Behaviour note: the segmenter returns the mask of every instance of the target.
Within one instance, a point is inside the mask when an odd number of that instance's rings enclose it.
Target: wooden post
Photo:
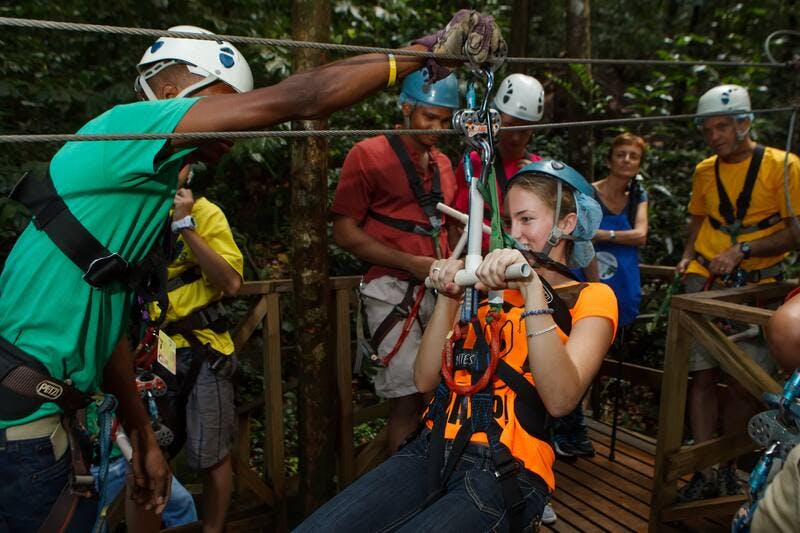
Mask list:
[[[355,474],[353,405],[352,398],[352,365],[351,342],[350,311],[351,289],[339,289],[335,290],[336,298],[336,327],[337,379],[340,415],[339,420],[338,487],[340,491],[353,481]]]
[[[283,413],[283,396],[281,371],[280,322],[279,294],[273,293],[266,296],[267,304],[266,316],[264,320],[263,335],[264,347],[263,358],[264,380],[264,402],[266,420],[265,429],[264,456],[265,478],[271,485],[275,493],[276,531],[283,531],[287,530],[284,438]]]
[[[591,58],[590,0],[565,0],[566,6],[566,44],[567,56],[571,58]],[[568,133],[568,144],[569,164],[581,172],[589,182],[593,181],[594,172],[593,161],[594,141],[592,128],[569,128]],[[586,112],[582,102],[568,96],[568,121],[587,120]],[[588,97],[581,88],[585,84],[573,70],[569,70],[569,79],[575,89],[576,94]],[[574,68],[584,69],[591,78],[591,65],[579,65]]]
[[[681,315],[685,312],[672,306],[670,310],[666,343],[666,351],[660,401],[658,432],[651,505],[649,523],[649,531],[654,532],[661,530],[661,509],[675,501],[677,490],[676,481],[666,482],[667,457],[679,451],[682,439],[687,390],[690,337],[681,331]],[[675,296],[673,302],[680,297]]]
[[[336,405],[335,365],[332,351],[331,330],[328,317],[330,298],[328,283],[327,218],[327,141],[320,137],[310,137],[292,142],[291,256],[296,332],[298,375],[298,410],[300,453],[300,491],[303,513],[309,513],[334,494],[335,463]],[[293,38],[300,41],[327,42],[330,37],[330,4],[328,0],[294,0],[292,14]],[[293,55],[293,71],[307,70],[325,62],[325,52],[306,48],[296,50]],[[302,121],[293,123],[294,130],[326,129],[326,121]]]

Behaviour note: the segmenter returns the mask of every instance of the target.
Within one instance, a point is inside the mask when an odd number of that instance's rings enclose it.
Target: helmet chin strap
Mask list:
[[[186,97],[216,82],[219,78],[198,67],[176,61],[162,61],[155,64],[140,74],[135,80],[134,87],[137,92],[142,91],[149,101],[160,100],[150,86],[147,80],[151,78],[168,67],[177,64],[184,64],[189,71],[193,74],[205,77],[180,91],[175,97],[177,98]]]
[[[560,240],[565,237],[564,232],[558,226],[558,222],[560,218],[562,198],[562,184],[560,180],[556,180],[557,184],[557,193],[556,208],[554,212],[554,224],[551,230],[546,243],[541,253],[548,255],[554,246],[557,245]]]

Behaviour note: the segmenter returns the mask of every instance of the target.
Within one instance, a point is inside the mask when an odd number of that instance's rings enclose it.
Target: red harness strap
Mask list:
[[[501,327],[499,314],[494,311],[487,314],[491,336],[489,344],[490,352],[490,363],[478,381],[471,385],[460,385],[455,382],[453,375],[453,350],[455,343],[465,337],[469,329],[470,323],[460,323],[456,324],[450,337],[443,347],[442,356],[442,376],[449,389],[456,394],[469,397],[485,388],[495,373],[499,361],[500,347],[500,331]]]

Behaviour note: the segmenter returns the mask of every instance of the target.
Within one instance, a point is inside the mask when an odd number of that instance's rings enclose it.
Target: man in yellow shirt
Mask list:
[[[789,155],[787,174],[784,178],[785,151],[759,145],[749,136],[753,118],[747,89],[734,85],[720,85],[706,92],[698,101],[698,128],[715,155],[699,163],[695,169],[691,199],[688,208],[691,218],[686,246],[677,270],[685,275],[684,284],[687,292],[697,292],[713,286],[773,282],[782,276],[781,263],[787,252],[794,248],[790,226],[792,207],[800,207],[800,162],[796,156]],[[693,378],[689,390],[690,424],[695,444],[712,439],[721,413],[724,433],[740,432],[758,408],[753,398],[734,380],[728,380],[728,399],[722,406],[718,405],[716,386],[720,376],[717,362],[696,343],[691,349],[689,369]],[[731,463],[720,469],[717,481],[712,468],[696,473],[678,497],[684,500],[736,494],[741,491],[735,475],[735,464]],[[766,349],[764,341],[755,342],[743,341],[738,344],[769,372],[775,371],[775,366]]]
[[[243,256],[234,241],[228,222],[219,207],[202,197],[195,200],[188,186],[191,173],[187,165],[179,178],[179,188],[175,196],[172,229],[176,237],[173,253],[175,257],[168,270],[169,308],[164,329],[177,344],[177,377],[173,403],[176,417],[185,416],[186,455],[190,466],[203,471],[203,532],[223,531],[232,485],[231,449],[235,433],[234,388],[231,379],[236,363],[233,344],[220,300],[225,296],[234,296],[240,288],[243,274]]]

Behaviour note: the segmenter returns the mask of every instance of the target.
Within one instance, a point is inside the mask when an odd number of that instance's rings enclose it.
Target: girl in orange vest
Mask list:
[[[415,382],[421,393],[437,391],[419,433],[386,462],[370,472],[315,512],[297,531],[429,531],[517,531],[537,524],[555,486],[553,471],[554,452],[547,440],[547,418],[566,415],[575,407],[596,374],[616,330],[617,304],[611,288],[601,283],[578,283],[571,278],[567,266],[586,266],[594,253],[590,241],[600,223],[601,209],[590,196],[591,187],[579,173],[557,161],[539,161],[526,166],[509,181],[504,204],[510,232],[522,249],[498,249],[487,255],[477,271],[478,290],[505,289],[503,310],[490,312],[488,304],[479,304],[477,316],[454,326],[461,304],[463,290],[454,284],[454,274],[464,266],[460,259],[437,260],[431,267],[430,278],[441,295],[423,337],[415,367]],[[527,279],[511,282],[504,279],[507,266],[529,260],[535,268]],[[491,352],[491,364],[481,364],[480,359]],[[551,286],[562,296],[554,298]]]

